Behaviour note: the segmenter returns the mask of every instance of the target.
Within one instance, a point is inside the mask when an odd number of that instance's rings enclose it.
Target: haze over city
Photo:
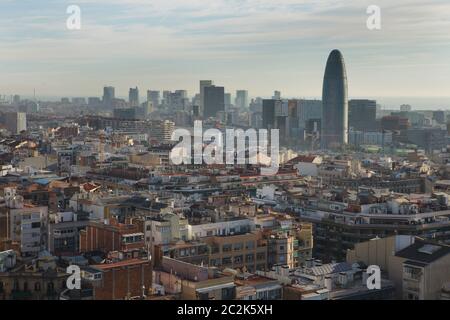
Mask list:
[[[339,302],[329,309],[306,301],[353,300],[413,300],[402,312],[404,319],[418,300],[450,300],[450,0],[413,1],[359,0],[183,0],[0,0],[0,302],[19,319],[22,310],[37,308],[11,308],[10,300],[70,301],[141,300],[128,311],[125,306],[98,309],[102,318],[117,318],[121,310],[127,319],[136,314],[140,304],[146,315],[192,319],[277,317],[282,313],[304,317],[310,305],[316,318],[325,308],[337,315]],[[343,304],[344,314],[366,316]],[[52,316],[63,318],[70,308],[57,313],[51,305]],[[85,306],[76,309],[91,317]],[[112,309],[114,317],[104,313]]]
[[[76,2],[55,0],[26,1],[3,1],[0,13],[0,29],[2,76],[0,80],[1,93],[32,96],[35,89],[39,97],[84,96],[99,95],[104,84],[117,87],[117,96],[126,96],[130,86],[161,90],[183,88],[192,96],[196,93],[199,79],[213,79],[231,91],[246,88],[251,96],[269,97],[274,90],[281,90],[285,97],[321,97],[324,62],[331,49],[339,48],[346,58],[350,97],[372,97],[387,107],[395,107],[402,103],[410,103],[415,108],[450,108],[450,99],[446,98],[450,81],[450,66],[448,59],[450,52],[450,2],[435,0],[424,3],[411,0],[391,1],[381,0],[376,3],[381,9],[381,30],[368,30],[366,26],[368,1],[337,1],[261,0],[227,1],[221,0],[203,1],[81,0]],[[81,9],[82,30],[66,30],[67,9],[68,4],[77,4]],[[410,97],[398,101],[395,97]]]

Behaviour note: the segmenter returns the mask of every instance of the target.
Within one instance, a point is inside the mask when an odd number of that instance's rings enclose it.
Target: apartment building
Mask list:
[[[450,277],[450,270],[448,267],[450,259],[450,246],[427,240],[411,236],[398,235],[381,239],[378,238],[355,245],[355,250],[349,250],[347,256],[347,262],[361,261],[368,265],[378,265],[382,271],[395,285],[397,298],[409,300],[433,300],[440,299],[442,294],[442,290]]]
[[[127,251],[145,248],[144,235],[142,231],[142,224],[132,224],[131,220],[124,223],[120,223],[114,218],[103,222],[89,221],[89,222],[85,230],[81,230],[79,237],[80,238],[79,249],[82,253],[93,251],[101,251],[107,253],[111,251]]]
[[[314,256],[325,261],[342,260],[346,257],[346,251],[354,248],[355,244],[378,237],[382,238],[397,234],[402,235],[410,235],[445,242],[450,242],[450,210],[441,210],[439,205],[435,206],[439,200],[432,197],[423,197],[414,201],[406,201],[396,199],[366,206],[359,206],[357,210],[351,210],[347,204],[340,202],[320,202],[312,207],[306,206],[298,211],[300,220],[314,223]]]
[[[216,236],[227,236],[237,234],[246,233],[251,231],[255,229],[255,225],[252,219],[250,219],[243,217],[231,217],[220,219],[215,222],[204,222],[198,223],[190,222],[188,227],[189,231],[189,240],[200,239],[205,237]]]
[[[39,207],[21,203],[17,206],[13,205],[9,210],[9,238],[12,242],[16,242],[20,243],[20,251],[23,256],[36,256],[41,250],[45,249],[47,245],[48,209],[47,207]]]
[[[56,261],[56,257],[52,256],[47,251],[41,251],[39,255],[32,261],[25,264],[23,261],[19,263],[17,259],[10,257],[14,255],[10,250],[5,253],[0,253],[0,270],[3,261],[3,269],[0,273],[0,300],[56,300],[61,292],[66,288],[66,280],[69,275],[64,271],[57,267]],[[4,261],[6,257],[10,261]]]
[[[79,237],[80,231],[85,229],[88,224],[88,220],[78,216],[78,214],[71,212],[61,212],[54,215],[52,219],[50,219],[48,226],[48,250],[55,255],[60,255],[62,254],[71,255],[79,252],[79,243],[80,245]]]
[[[176,275],[180,279],[181,285],[181,289],[180,298],[183,300],[231,300],[235,298],[236,294],[236,287],[233,274],[227,274],[220,272],[216,269],[208,267],[195,265],[167,257],[163,257],[161,269],[165,272]]]
[[[152,285],[152,269],[151,264],[148,260],[134,259],[130,259],[108,264],[92,265],[92,272],[85,272],[85,278],[90,275],[94,275],[91,281],[93,288],[93,300],[117,300],[132,299],[136,297],[143,298],[148,295]]]
[[[396,256],[404,259],[402,266],[402,277],[403,281],[402,288],[402,298],[406,300],[435,300],[440,299],[443,286],[450,278],[450,246],[420,240],[416,240],[415,243],[396,253]]]
[[[188,230],[188,220],[179,216],[179,215],[172,213],[166,213],[162,214],[145,216],[144,224],[145,242],[152,248],[157,245],[160,245],[163,252],[167,252],[169,244],[181,240],[185,241],[189,239]]]
[[[250,272],[254,272],[257,270],[265,270],[267,267],[267,241],[263,239],[261,231],[253,231],[244,233],[225,236],[213,236],[202,238],[202,241],[208,244],[210,248],[209,266],[216,267],[221,269],[228,268],[244,270]]]

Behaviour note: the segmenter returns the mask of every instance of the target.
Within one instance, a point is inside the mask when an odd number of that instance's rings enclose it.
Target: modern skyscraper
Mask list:
[[[376,119],[376,100],[356,99],[358,100],[351,100],[348,102],[349,108],[348,119],[349,127],[355,130],[359,131],[368,132],[375,131],[377,126]]]
[[[347,78],[344,60],[340,50],[333,50],[330,54],[327,61],[323,84],[323,105],[322,128],[322,134],[321,139],[323,148],[335,148],[348,142],[348,103]]]
[[[201,114],[204,115],[204,88],[208,86],[213,86],[214,82],[211,80],[200,80],[200,101],[199,105]]]
[[[139,106],[139,91],[137,87],[135,88],[130,88],[129,91],[129,101],[130,107],[135,107]]]
[[[282,102],[281,100],[269,99],[264,99],[262,102],[262,128],[267,129],[272,129],[277,128],[277,117],[278,111],[276,110],[281,110],[282,106]]]
[[[152,102],[153,106],[153,108],[156,108],[160,103],[160,91],[156,91],[148,90],[147,93],[147,101]]]
[[[204,107],[203,116],[204,118],[213,117],[217,117],[217,112],[221,111],[225,111],[224,94],[224,87],[210,86],[206,86],[204,89]]]
[[[115,89],[114,87],[108,86],[109,87],[104,87],[103,92],[103,102],[104,106],[108,107],[112,107],[113,103],[113,101],[115,98]]]
[[[189,102],[188,95],[186,90],[177,90],[174,92],[168,91],[164,91],[163,93],[163,97],[164,101],[163,102],[164,106],[168,108],[168,110],[173,111],[186,110],[189,104]]]
[[[237,90],[236,93],[236,98],[235,103],[237,108],[241,109],[245,109],[248,108],[249,103],[248,98],[248,91],[246,90]]]

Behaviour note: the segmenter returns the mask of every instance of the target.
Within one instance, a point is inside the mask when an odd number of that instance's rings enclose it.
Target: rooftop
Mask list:
[[[398,252],[397,252],[396,256],[400,257],[416,262],[421,262],[427,264],[431,263],[450,253],[450,246],[446,245],[429,242],[425,241],[421,239],[416,239],[415,243]]]

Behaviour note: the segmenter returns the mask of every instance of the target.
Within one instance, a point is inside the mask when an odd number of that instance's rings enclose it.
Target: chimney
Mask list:
[[[346,287],[348,281],[348,277],[346,272],[340,272],[339,275],[339,283],[340,283],[342,287]]]
[[[332,291],[333,287],[333,281],[331,276],[326,276],[325,279],[324,284],[326,289],[329,289],[327,290]]]

